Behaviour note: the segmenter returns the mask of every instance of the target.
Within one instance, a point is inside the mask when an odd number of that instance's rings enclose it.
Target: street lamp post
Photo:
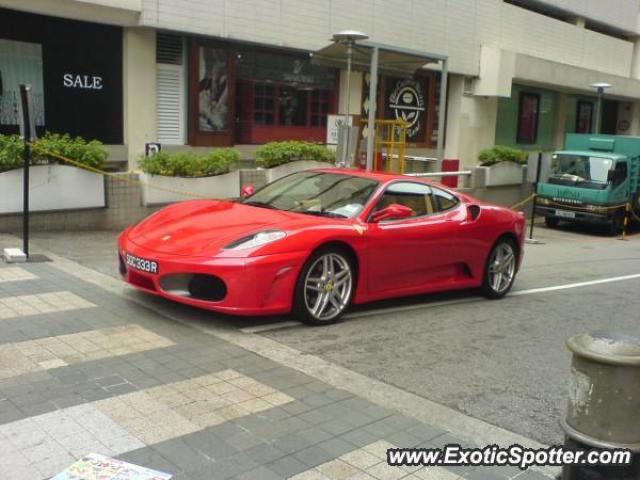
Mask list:
[[[347,49],[347,75],[346,98],[346,106],[344,110],[344,118],[342,131],[347,133],[341,137],[346,138],[346,142],[344,142],[344,148],[342,148],[341,155],[338,165],[342,167],[346,166],[348,157],[349,137],[349,110],[350,98],[351,72],[353,52],[353,48],[356,42],[360,40],[365,40],[369,38],[367,35],[361,32],[352,30],[347,30],[335,34],[332,36],[332,40],[337,43],[342,43],[346,45]]]
[[[596,89],[598,96],[597,108],[596,117],[596,134],[600,133],[601,128],[600,124],[601,120],[602,100],[602,96],[605,90],[612,87],[612,85],[604,82],[597,83],[591,84],[591,87]]]

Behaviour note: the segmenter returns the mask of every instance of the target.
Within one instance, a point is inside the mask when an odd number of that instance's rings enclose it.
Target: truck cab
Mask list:
[[[607,226],[612,234],[618,234],[622,228],[628,203],[632,208],[637,208],[638,176],[638,165],[640,161],[640,137],[580,134],[568,134],[566,138],[565,149],[552,153],[547,178],[537,184],[536,213],[545,217],[546,224],[551,227],[556,227],[560,221],[597,224]]]

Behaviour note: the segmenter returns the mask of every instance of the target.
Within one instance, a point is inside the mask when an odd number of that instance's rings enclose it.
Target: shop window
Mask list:
[[[327,123],[327,118],[330,108],[330,91],[322,89],[323,90],[315,90],[312,92],[311,113],[311,126],[318,127],[326,127]]]
[[[42,59],[42,48],[40,44],[0,39],[0,125],[9,126],[19,125],[18,110],[21,84],[29,84],[32,88],[32,97],[34,106],[35,122],[36,126],[44,126],[45,117],[44,112],[43,74]]]
[[[227,131],[229,127],[228,114],[228,97],[229,93],[228,76],[228,60],[227,51],[223,48],[207,46],[200,46],[199,51],[199,91],[198,95],[199,105],[199,131],[204,132],[220,132]]]
[[[578,101],[576,108],[576,124],[575,133],[591,133],[592,129],[593,107],[593,103],[588,101]]]
[[[537,136],[538,120],[540,100],[540,95],[538,94],[526,92],[521,92],[519,100],[518,122],[517,129],[517,143],[528,144],[532,144],[536,142]]]
[[[279,98],[279,124],[289,126],[307,126],[308,97],[308,91],[289,87],[280,87]]]
[[[254,123],[262,125],[273,125],[275,120],[275,90],[273,85],[269,85],[257,83],[254,86],[254,96],[253,115]]]

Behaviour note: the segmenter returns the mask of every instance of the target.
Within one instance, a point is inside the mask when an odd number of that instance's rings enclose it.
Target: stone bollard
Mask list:
[[[630,465],[564,466],[562,480],[640,480],[640,339],[621,333],[606,331],[599,332],[577,335],[568,339],[567,346],[573,354],[571,369],[572,375],[566,419],[560,422],[567,438],[565,445],[568,449],[587,451],[618,448],[625,448],[633,451],[633,460]]]

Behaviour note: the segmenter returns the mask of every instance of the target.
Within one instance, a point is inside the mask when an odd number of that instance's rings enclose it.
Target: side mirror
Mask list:
[[[398,204],[391,204],[386,207],[382,209],[375,212],[372,216],[372,221],[375,223],[385,220],[406,218],[410,217],[414,215],[414,211],[410,208],[406,206]]]
[[[249,197],[254,194],[255,189],[254,189],[253,185],[246,185],[242,187],[241,192],[241,198],[245,198]]]

